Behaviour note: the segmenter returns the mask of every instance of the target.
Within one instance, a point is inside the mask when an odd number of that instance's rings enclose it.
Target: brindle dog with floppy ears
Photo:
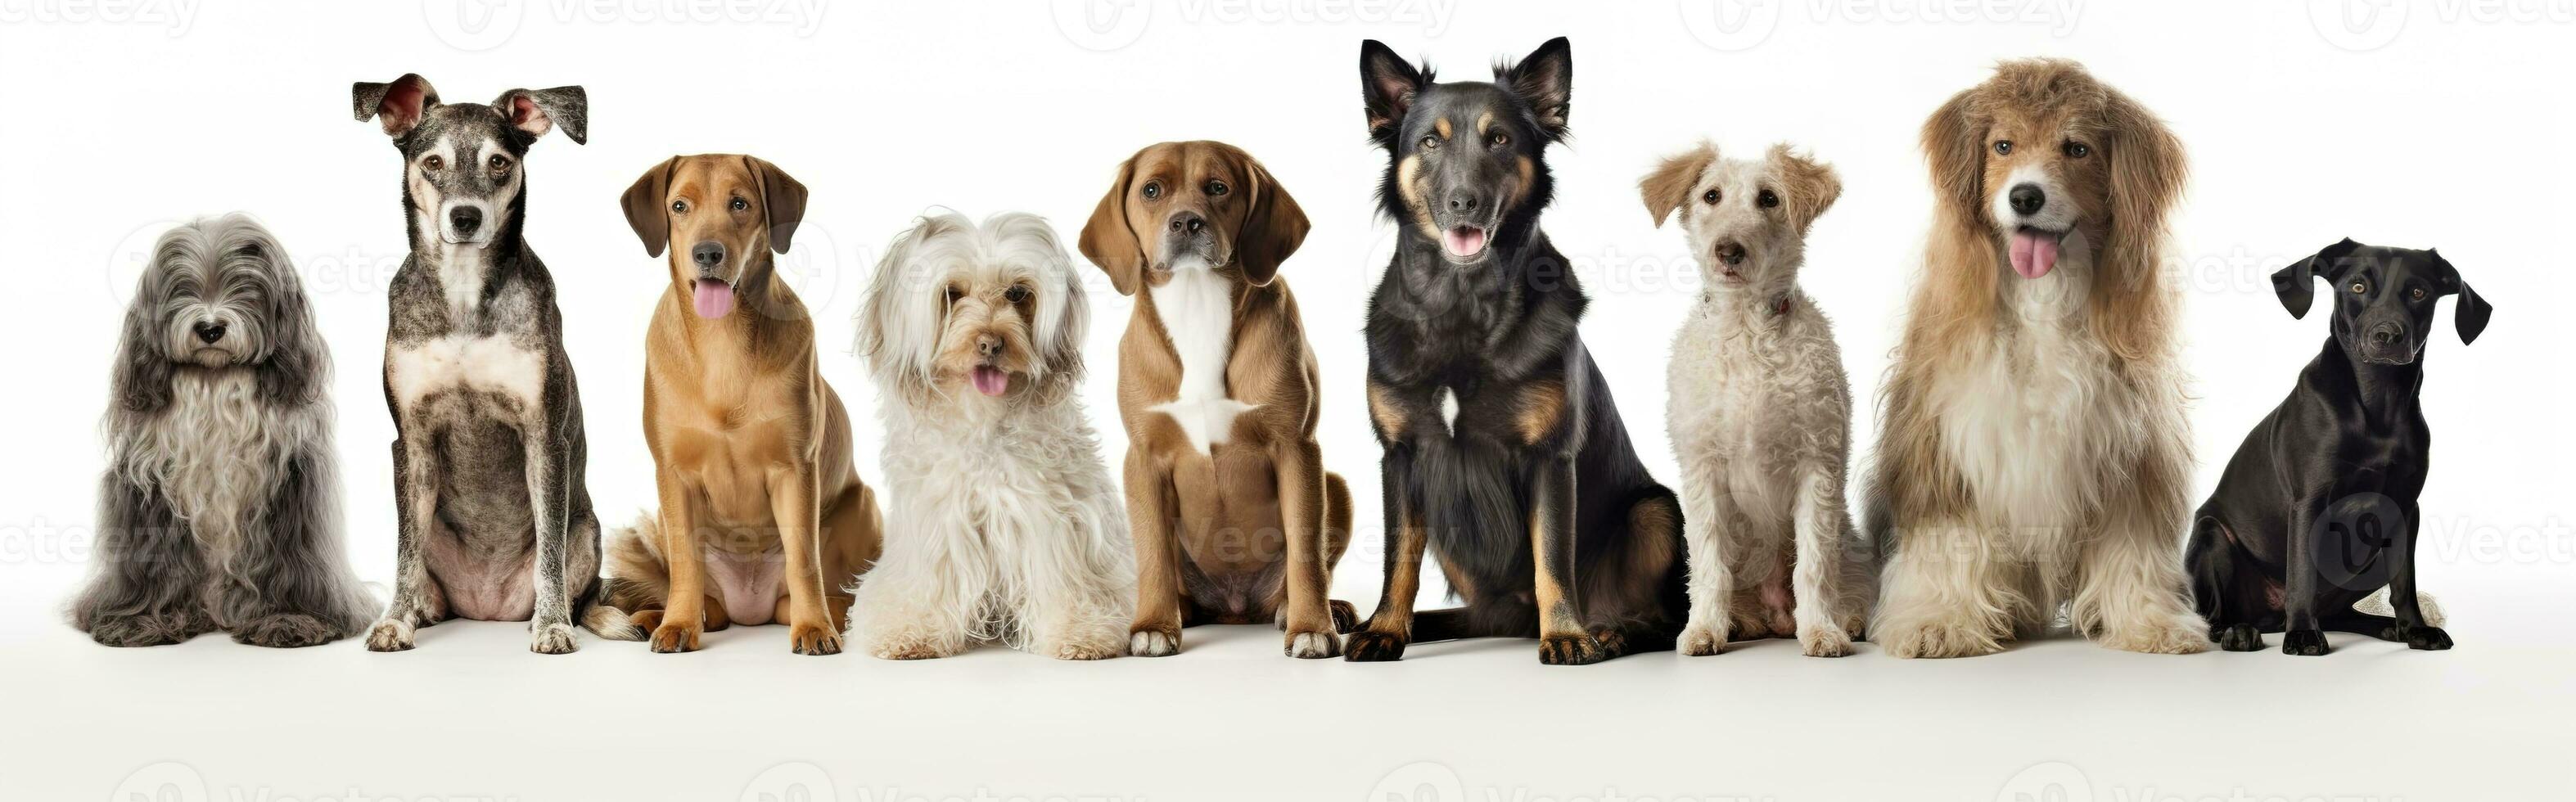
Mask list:
[[[599,579],[600,531],[584,481],[586,445],[575,378],[561,339],[562,324],[550,275],[521,238],[526,194],[522,161],[533,142],[560,126],[575,143],[586,142],[586,93],[578,86],[504,92],[490,104],[443,104],[425,79],[409,73],[393,82],[353,84],[355,117],[378,120],[405,160],[403,200],[411,251],[391,283],[383,384],[398,434],[393,449],[399,539],[393,599],[366,638],[371,651],[413,649],[417,629],[447,618],[531,622],[532,651],[554,655],[575,651],[574,621],[604,637],[631,640],[642,636],[622,612],[604,603]]]

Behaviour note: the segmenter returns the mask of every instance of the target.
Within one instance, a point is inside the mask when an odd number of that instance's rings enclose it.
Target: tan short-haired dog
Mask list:
[[[736,623],[786,622],[797,654],[836,654],[850,598],[841,589],[879,555],[881,519],[872,494],[854,472],[851,426],[840,399],[818,373],[810,314],[775,271],[772,253],[786,253],[805,206],[805,187],[767,161],[738,154],[674,157],[644,173],[623,195],[624,214],[652,256],[669,249],[670,282],[648,330],[644,414],[648,444],[656,462],[660,513],[617,535],[609,558],[614,598],[649,630],[654,652],[695,651],[702,632]]]
[[[1123,482],[1138,561],[1139,600],[1129,648],[1132,655],[1163,656],[1178,651],[1181,627],[1194,624],[1279,622],[1287,631],[1285,651],[1296,658],[1338,657],[1340,633],[1354,628],[1350,605],[1327,599],[1330,571],[1347,546],[1351,518],[1349,490],[1340,476],[1325,472],[1316,440],[1318,372],[1292,296],[1276,272],[1310,229],[1302,210],[1264,167],[1239,148],[1213,141],[1152,144],[1129,159],[1081,233],[1079,249],[1137,302],[1120,349],[1119,410],[1130,437]]]

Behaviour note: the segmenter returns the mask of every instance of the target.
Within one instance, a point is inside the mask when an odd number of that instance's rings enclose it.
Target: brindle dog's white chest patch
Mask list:
[[[1150,289],[1156,312],[1182,366],[1175,400],[1150,408],[1175,420],[1193,447],[1203,453],[1229,440],[1235,417],[1256,407],[1229,398],[1224,377],[1231,350],[1232,304],[1228,283],[1211,269],[1200,265],[1178,266],[1167,283]]]
[[[544,355],[503,337],[450,335],[391,347],[387,354],[388,380],[397,402],[407,407],[433,395],[458,391],[490,392],[529,404],[539,400],[544,383]]]

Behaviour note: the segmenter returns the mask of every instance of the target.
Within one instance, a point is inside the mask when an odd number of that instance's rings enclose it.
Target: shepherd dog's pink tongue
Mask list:
[[[701,279],[694,282],[694,311],[703,318],[716,319],[728,316],[734,307],[735,299],[732,287],[726,282],[710,279]]]
[[[1461,257],[1471,257],[1480,254],[1486,243],[1486,233],[1481,229],[1470,227],[1459,227],[1444,231],[1443,244],[1451,255]]]
[[[2059,257],[2060,242],[2054,235],[2026,230],[2014,232],[2010,246],[2009,257],[2015,272],[2027,279],[2038,279],[2052,270]]]
[[[988,366],[978,366],[970,373],[970,379],[977,391],[989,397],[998,397],[1007,392],[1009,381],[1008,374],[1000,369]]]

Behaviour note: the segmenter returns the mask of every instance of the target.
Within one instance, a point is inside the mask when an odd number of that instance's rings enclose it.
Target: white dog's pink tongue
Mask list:
[[[990,366],[976,366],[970,374],[970,380],[978,392],[989,397],[998,397],[1007,392],[1009,381],[1008,373]]]
[[[1472,257],[1481,253],[1486,243],[1486,232],[1478,228],[1462,226],[1450,229],[1443,233],[1443,245],[1451,255],[1461,257]]]
[[[701,318],[716,319],[728,316],[734,307],[735,299],[733,289],[727,282],[711,279],[701,279],[694,282],[694,310]]]
[[[2014,232],[2010,246],[2009,258],[2015,271],[2025,279],[2038,279],[2052,270],[2059,257],[2060,243],[2056,236],[2044,233],[2024,230]]]

